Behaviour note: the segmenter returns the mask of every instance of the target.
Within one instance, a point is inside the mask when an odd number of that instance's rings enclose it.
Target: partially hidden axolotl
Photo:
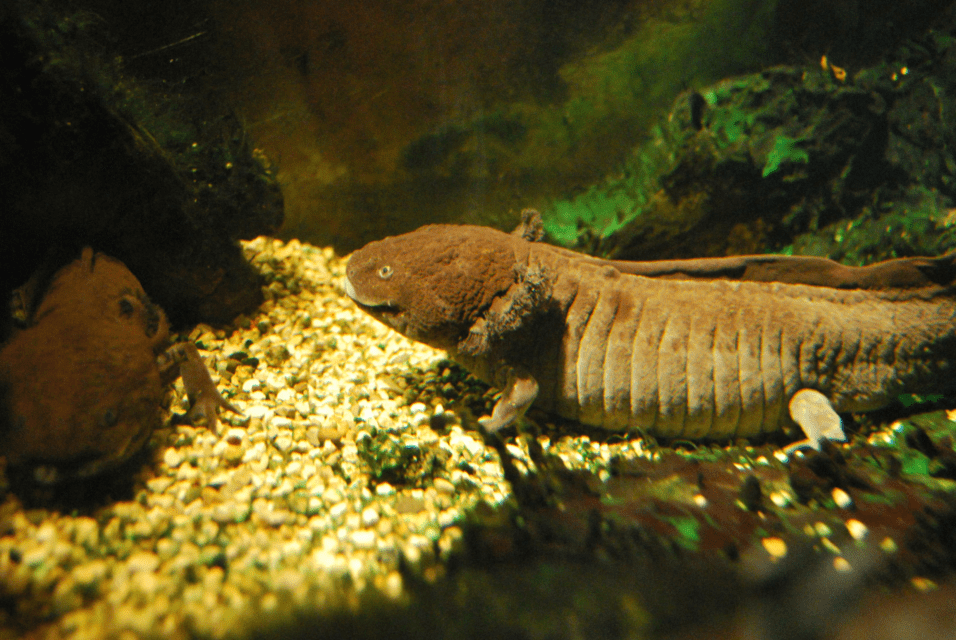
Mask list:
[[[218,407],[240,412],[221,397],[193,342],[184,342],[169,346],[169,326],[162,309],[151,303],[136,277],[119,261],[86,247],[79,259],[57,271],[35,309],[22,318],[24,324],[0,350],[0,391],[3,427],[0,431],[0,452],[7,458],[8,466],[29,468],[38,482],[51,484],[67,478],[93,476],[120,463],[139,450],[160,422],[164,387],[181,374],[190,402],[189,420],[202,416],[215,427]]]
[[[479,378],[504,390],[491,415],[478,421],[490,431],[512,424],[531,405],[586,425],[613,430],[638,430],[661,437],[689,439],[750,437],[799,424],[807,438],[790,447],[818,446],[822,439],[845,440],[839,412],[869,411],[885,406],[902,393],[951,393],[956,387],[953,365],[956,358],[956,256],[896,259],[864,267],[848,267],[824,258],[766,255],[643,262],[609,261],[539,242],[543,234],[538,213],[526,209],[522,223],[512,235],[481,226],[433,225],[366,245],[352,255],[347,265],[346,292],[363,310],[408,337],[442,349]]]

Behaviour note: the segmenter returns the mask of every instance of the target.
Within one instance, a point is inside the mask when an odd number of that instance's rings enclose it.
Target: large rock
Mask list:
[[[123,76],[115,64],[105,62],[94,50],[83,18],[59,17],[18,2],[0,8],[0,196],[5,207],[0,222],[0,289],[3,299],[40,267],[55,269],[58,255],[73,258],[85,244],[123,260],[175,324],[195,321],[224,322],[260,302],[259,277],[244,260],[237,240],[275,231],[283,220],[282,198],[270,169],[256,156],[235,119],[213,115],[198,104],[170,94],[150,96]]]
[[[951,33],[933,32],[896,50],[883,64],[856,70],[843,70],[824,58],[816,66],[771,68],[759,73],[735,78],[680,96],[650,142],[638,149],[623,172],[574,199],[556,202],[544,215],[551,236],[568,244],[582,244],[610,257],[642,259],[780,251],[828,256],[854,263],[907,255],[943,253],[956,247],[956,158],[956,124],[956,40]]]

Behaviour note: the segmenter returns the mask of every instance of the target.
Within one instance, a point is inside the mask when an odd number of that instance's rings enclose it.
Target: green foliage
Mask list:
[[[806,150],[802,149],[797,146],[798,141],[793,138],[785,136],[780,136],[775,139],[773,150],[767,156],[762,175],[765,178],[777,171],[783,163],[803,163],[805,164],[809,162],[809,155]]]
[[[592,187],[586,192],[570,200],[565,200],[554,202],[545,219],[545,229],[549,236],[562,245],[571,246],[578,244],[584,230],[589,230],[598,237],[603,238],[626,225],[637,213],[636,203],[626,190],[618,185],[605,190],[602,185]]]
[[[776,3],[750,0],[710,0],[701,11],[651,19],[615,49],[590,56],[561,70],[570,98],[558,107],[524,115],[538,120],[528,126],[528,141],[517,164],[531,168],[540,166],[542,156],[558,156],[581,163],[579,151],[596,140],[607,140],[608,145],[621,144],[621,123],[631,123],[632,130],[640,132],[648,122],[656,122],[674,98],[689,85],[704,86],[729,75],[756,68],[765,62],[765,34]],[[647,198],[646,189],[651,172],[641,165],[650,160],[652,169],[661,168],[660,159],[652,157],[660,149],[645,149],[625,163],[622,175],[612,177],[574,196],[556,199],[544,209],[545,228],[553,239],[568,246],[607,236],[637,217]],[[751,125],[748,114],[738,113],[724,124],[731,143]],[[608,147],[611,156],[619,152],[613,147]]]

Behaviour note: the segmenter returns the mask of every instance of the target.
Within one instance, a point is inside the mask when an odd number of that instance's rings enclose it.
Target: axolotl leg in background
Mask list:
[[[507,372],[507,381],[500,398],[493,408],[492,415],[479,418],[479,424],[488,432],[494,432],[513,423],[525,413],[537,397],[539,388],[537,381],[526,372],[522,373],[512,367]]]
[[[170,382],[181,374],[190,405],[187,417],[191,422],[200,417],[204,417],[208,426],[214,430],[218,429],[218,408],[221,407],[234,413],[241,415],[242,411],[224,399],[218,391],[196,347],[192,342],[186,341],[174,345],[158,357],[158,363],[164,382]]]
[[[790,416],[800,427],[807,438],[787,446],[783,451],[790,456],[797,450],[807,448],[820,449],[822,440],[845,441],[846,437],[842,427],[842,421],[830,402],[821,392],[813,389],[801,389],[793,395],[788,405]],[[514,423],[523,415],[536,399],[538,392],[538,383],[531,375],[509,366],[507,374],[507,380],[500,398],[492,410],[492,415],[480,418],[479,423],[487,432],[495,432]]]
[[[793,395],[788,406],[791,417],[801,428],[807,438],[787,446],[784,450],[786,454],[790,455],[799,449],[805,448],[820,449],[822,440],[845,441],[846,437],[842,427],[842,421],[830,402],[821,392],[811,389],[802,389]]]

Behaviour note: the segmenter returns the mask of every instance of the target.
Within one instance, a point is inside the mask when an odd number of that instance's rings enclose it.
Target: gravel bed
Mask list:
[[[0,637],[15,637],[26,629],[34,638],[226,637],[298,610],[340,606],[371,585],[393,599],[403,597],[400,557],[425,575],[455,549],[461,535],[460,518],[482,500],[495,505],[511,496],[496,453],[461,421],[471,405],[484,412],[490,407],[493,392],[445,361],[443,353],[408,340],[366,316],[342,293],[345,262],[329,249],[263,238],[244,244],[248,257],[267,278],[266,301],[254,317],[241,317],[229,328],[196,327],[187,338],[196,341],[224,396],[244,411],[242,416],[224,413],[218,430],[169,422],[151,440],[152,458],[137,475],[133,501],[112,503],[86,515],[24,508],[12,493],[0,507],[0,586],[9,605],[0,616]],[[643,455],[639,438],[611,445],[590,442],[586,436],[541,439],[572,467],[587,466],[604,475],[612,454]],[[170,416],[184,413],[188,407],[180,380],[171,392]],[[528,460],[518,437],[508,447],[513,454]]]

